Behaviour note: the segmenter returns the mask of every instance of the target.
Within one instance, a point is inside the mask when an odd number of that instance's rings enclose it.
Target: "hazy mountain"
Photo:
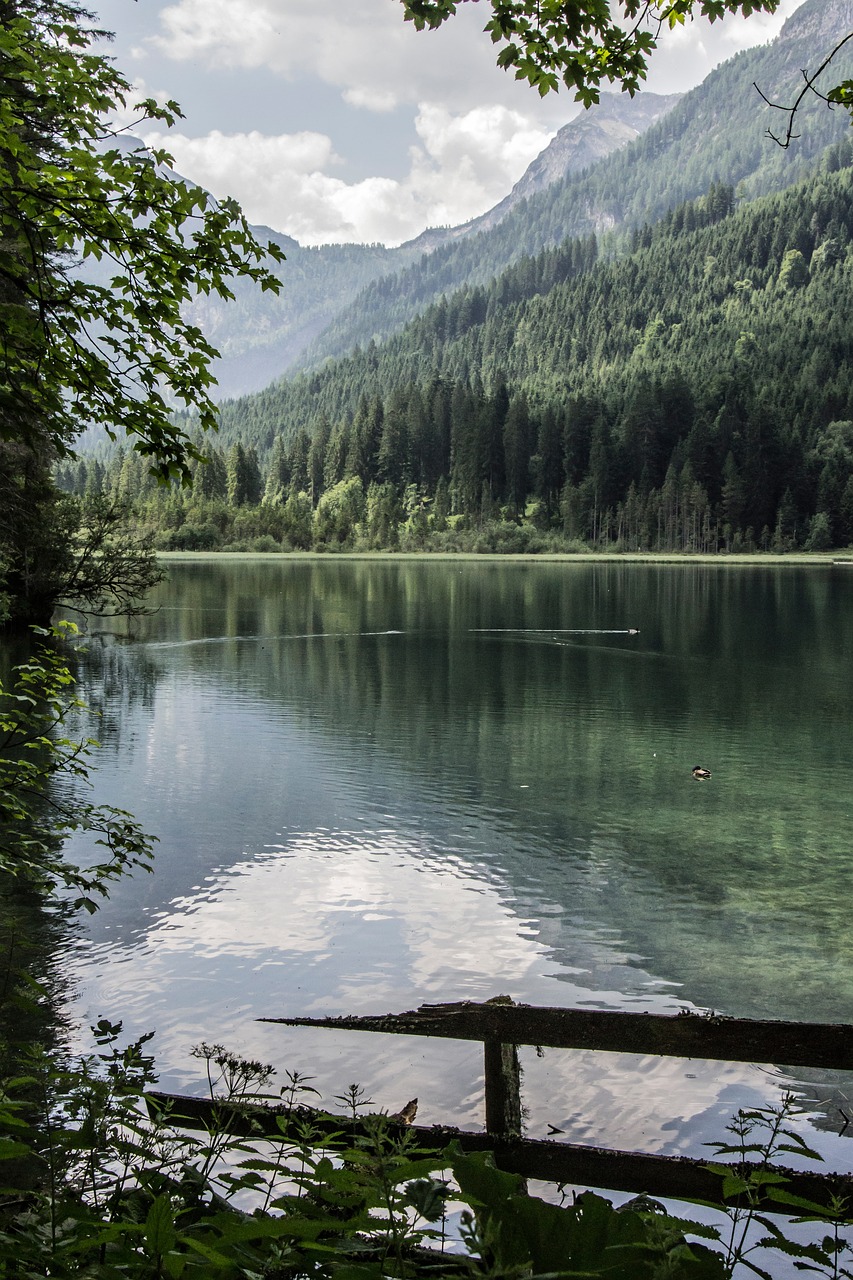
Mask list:
[[[233,287],[235,298],[230,302],[214,296],[198,297],[188,312],[222,356],[214,367],[221,399],[249,393],[267,385],[300,358],[304,350],[325,329],[338,311],[357,297],[369,283],[414,262],[420,255],[420,250],[389,249],[380,244],[327,245],[312,249],[266,227],[251,228],[262,243],[272,240],[284,250],[287,262],[272,267],[283,283],[281,294],[262,293],[252,282],[237,282]]]
[[[604,94],[599,105],[561,129],[552,141],[530,166],[509,195],[492,210],[467,224],[462,230],[481,231],[494,227],[518,204],[572,174],[586,169],[606,156],[633,141],[676,106],[683,94],[662,95],[646,92],[631,98],[626,95]]]

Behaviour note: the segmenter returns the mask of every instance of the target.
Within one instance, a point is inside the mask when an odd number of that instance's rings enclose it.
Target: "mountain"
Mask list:
[[[853,274],[853,141],[846,138],[826,150],[814,176],[783,191],[736,205],[733,188],[722,183],[633,233],[625,253],[605,258],[591,235],[517,262],[486,286],[467,287],[436,302],[381,346],[370,346],[222,408],[220,436],[204,443],[210,464],[199,468],[191,495],[158,490],[133,451],[115,457],[105,481],[109,491],[138,498],[144,527],[166,548],[398,547],[456,550],[560,550],[584,544],[628,550],[821,549],[853,543],[853,327],[845,304]],[[62,483],[85,492],[92,478],[83,464]]]
[[[667,377],[678,368],[694,387],[695,400],[725,396],[726,378],[752,398],[757,385],[775,403],[783,382],[788,385],[778,409],[789,426],[798,413],[811,430],[823,412],[842,418],[853,417],[853,325],[840,299],[846,297],[846,275],[853,263],[853,143],[847,137],[827,150],[816,175],[784,191],[736,205],[732,187],[716,183],[704,198],[675,207],[661,221],[634,233],[630,250],[617,257],[602,256],[592,235],[517,262],[486,286],[467,287],[436,302],[381,346],[368,347],[221,408],[221,441],[252,444],[264,458],[277,433],[291,440],[323,419],[332,424],[352,424],[366,395],[391,403],[397,393],[413,386],[458,385],[485,396],[524,394],[530,409],[560,408],[578,394],[602,396],[616,416],[633,383]]]
[[[654,221],[680,202],[700,197],[714,181],[733,185],[740,200],[787,187],[804,176],[824,149],[850,131],[846,112],[832,111],[816,96],[806,97],[798,112],[796,136],[786,151],[768,138],[767,131],[784,127],[784,117],[759,96],[756,84],[771,102],[792,103],[802,84],[803,68],[815,68],[825,54],[853,25],[852,0],[806,0],[771,44],[740,53],[714,71],[635,140],[589,167],[517,200],[496,225],[473,229],[473,233],[448,237],[419,260],[369,284],[360,295],[341,308],[325,330],[304,351],[292,369],[317,367],[327,357],[342,355],[357,346],[385,339],[436,299],[466,285],[483,285],[513,262],[574,235],[615,233]],[[853,54],[846,51],[831,65],[829,84],[853,74]]]
[[[523,200],[528,199],[574,173],[581,172],[637,138],[675,107],[682,94],[662,95],[646,92],[633,97],[609,93],[603,94],[599,105],[558,131],[557,135],[531,164],[509,195],[489,212],[463,226],[460,230],[468,234],[493,228]]]
[[[266,227],[252,227],[259,240],[276,242],[288,256],[285,265],[274,268],[284,285],[281,295],[262,294],[251,284],[237,284],[233,304],[211,297],[197,299],[189,312],[223,356],[214,369],[223,399],[256,391],[304,359],[304,353],[343,309],[353,302],[371,282],[397,275],[440,246],[495,227],[526,198],[635,140],[678,102],[678,95],[647,94],[632,98],[606,93],[600,104],[563,127],[507,196],[494,209],[456,228],[432,228],[408,243],[391,250],[379,244],[326,245],[310,249]]]
[[[353,300],[370,282],[414,261],[418,253],[389,249],[380,244],[347,244],[307,248],[267,227],[251,227],[262,244],[271,239],[285,251],[286,263],[272,267],[284,284],[281,294],[261,293],[253,283],[244,281],[233,284],[234,301],[228,301],[212,296],[197,298],[187,312],[221,354],[213,369],[222,398],[245,394],[264,387],[300,358],[304,350],[323,332],[339,309]]]
[[[603,93],[600,103],[562,127],[548,145],[530,165],[508,195],[489,211],[454,228],[428,229],[405,246],[429,251],[442,245],[495,227],[520,203],[572,174],[585,170],[614,151],[632,142],[674,107],[682,95],[659,95],[649,92],[633,97],[611,93]]]

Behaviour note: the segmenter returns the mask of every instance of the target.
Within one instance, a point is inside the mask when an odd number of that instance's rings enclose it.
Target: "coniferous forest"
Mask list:
[[[483,286],[466,287],[436,302],[397,335],[221,408],[219,437],[203,442],[209,465],[197,467],[193,491],[161,490],[147,478],[144,460],[132,452],[66,465],[59,478],[66,489],[136,500],[140,525],[164,549],[398,549],[541,551],[586,546],[624,550],[699,551],[826,549],[853,543],[853,334],[849,305],[853,275],[853,146],[844,139],[825,150],[814,176],[781,193],[739,204],[731,186],[712,182],[703,198],[682,204],[656,223],[599,243],[593,233],[523,259]]]

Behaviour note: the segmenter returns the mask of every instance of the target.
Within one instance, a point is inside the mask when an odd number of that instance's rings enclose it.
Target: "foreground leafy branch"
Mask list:
[[[646,77],[648,63],[663,30],[684,24],[686,20],[698,15],[714,21],[728,15],[776,11],[779,0],[652,0],[621,0],[617,5],[601,0],[488,0],[491,11],[484,28],[494,43],[501,46],[497,61],[500,67],[513,70],[516,79],[527,80],[542,96],[559,88],[561,83],[575,91],[575,97],[588,107],[599,100],[601,84],[616,82],[632,96]],[[456,13],[461,0],[402,0],[405,17],[419,29],[436,29]]]
[[[131,525],[133,513],[129,503],[102,495],[93,495],[80,502],[66,496],[63,501],[71,506],[65,573],[58,585],[59,601],[84,614],[101,617],[136,616],[148,610],[144,598],[152,587],[164,579],[165,572],[156,560],[149,537],[134,531]]]
[[[11,876],[49,894],[58,890],[71,897],[73,907],[95,911],[98,897],[105,897],[112,882],[135,867],[151,868],[152,843],[129,813],[114,807],[89,803],[79,795],[89,782],[90,757],[97,741],[68,735],[69,721],[86,709],[74,690],[75,682],[64,657],[49,640],[71,636],[77,631],[72,624],[64,623],[54,633],[38,630],[44,641],[34,658],[16,667],[8,690],[0,684],[0,874]],[[100,856],[85,868],[67,861],[62,844],[73,832],[87,832]]]
[[[61,456],[86,424],[101,424],[111,435],[126,432],[159,478],[190,482],[189,460],[199,452],[172,417],[175,404],[193,407],[203,430],[215,424],[210,365],[216,353],[197,327],[184,320],[183,306],[199,293],[231,298],[230,279],[249,278],[265,290],[281,287],[269,267],[284,256],[274,244],[260,245],[234,200],[218,201],[171,171],[168,151],[144,148],[104,123],[112,115],[136,107],[136,128],[151,120],[172,124],[181,115],[176,103],[134,102],[135,90],[107,56],[93,50],[104,34],[92,26],[85,11],[67,0],[0,0],[0,399],[0,436],[44,448],[44,437]],[[80,277],[80,260],[98,263],[98,274]]]

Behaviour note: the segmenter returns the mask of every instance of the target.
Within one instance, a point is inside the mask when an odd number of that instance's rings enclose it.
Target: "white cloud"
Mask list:
[[[804,0],[782,0],[774,14],[758,12],[747,18],[739,16],[709,25],[719,42],[719,56],[726,58],[739,51],[770,40],[776,36],[784,23],[801,5]]]
[[[495,68],[495,49],[482,31],[484,16],[475,5],[463,5],[455,18],[438,31],[418,32],[402,19],[400,0],[255,0],[181,0],[161,10],[161,32],[149,42],[171,59],[206,63],[211,68],[263,68],[285,77],[313,76],[338,89],[349,104],[383,112],[395,106],[426,101],[453,103],[455,110],[468,110],[486,101],[518,108],[531,90]],[[566,114],[566,96],[539,105],[549,118]]]
[[[393,104],[438,101],[462,111],[490,101],[521,110],[523,95],[532,96],[530,88],[495,68],[496,49],[482,30],[485,21],[484,6],[465,4],[440,30],[419,32],[402,20],[400,0],[247,0],[178,0],[161,10],[161,32],[149,42],[173,60],[206,62],[211,68],[263,68],[287,77],[309,74],[340,90],[347,103],[372,110],[389,110]],[[783,0],[775,14],[729,15],[713,24],[701,18],[661,33],[659,47],[652,59],[648,86],[664,93],[692,87],[723,59],[742,49],[771,39],[802,0]],[[568,94],[536,105],[552,120],[568,111]]]
[[[501,189],[505,189],[507,181],[515,181],[534,157],[544,148],[553,135],[524,115],[496,105],[475,108],[462,115],[452,115],[446,108],[425,102],[421,107],[416,122],[416,129],[432,165],[444,172],[458,173],[463,169],[467,169],[476,180],[484,184],[497,181]]]
[[[219,196],[236,196],[252,222],[267,224],[308,244],[339,241],[375,241],[398,243],[419,233],[427,225],[457,224],[487,209],[503,197],[552,135],[521,114],[499,106],[479,107],[458,116],[434,104],[422,105],[415,124],[421,144],[410,149],[410,171],[402,181],[379,176],[348,184],[331,171],[339,160],[327,135],[307,132],[272,136],[257,132],[226,134],[216,131],[196,139],[175,131],[166,140],[179,171]]]
[[[461,4],[457,15],[438,32],[418,32],[402,21],[400,0],[175,0],[161,10],[159,34],[147,37],[146,47],[178,65],[187,77],[242,71],[241,85],[256,71],[298,84],[311,97],[311,81],[320,80],[339,94],[340,112],[415,114],[416,144],[409,149],[408,172],[400,178],[399,155],[389,156],[385,173],[380,151],[371,155],[372,173],[358,181],[343,180],[328,136],[319,132],[273,134],[266,125],[275,110],[267,79],[260,130],[170,135],[167,142],[180,170],[218,195],[235,195],[252,221],[266,223],[309,244],[349,240],[399,243],[431,225],[456,224],[485,211],[503,197],[556,130],[578,110],[567,92],[544,99],[495,67],[495,48],[482,31],[485,5]],[[689,88],[735,50],[773,37],[799,0],[783,0],[776,16],[729,17],[713,25],[701,19],[662,34],[648,82],[649,88],[663,93]],[[341,129],[342,147],[350,157],[359,147]],[[361,133],[370,133],[369,117]]]
[[[276,182],[280,173],[312,173],[325,168],[337,160],[330,139],[324,134],[309,132],[272,136],[264,135],[257,131],[228,135],[216,130],[200,138],[192,138],[176,131],[167,135],[166,144],[175,156],[179,169],[186,161],[187,175],[220,195],[233,195],[248,183],[263,190]]]
[[[345,90],[342,96],[345,102],[351,106],[365,109],[379,113],[389,112],[395,109],[397,105],[397,99],[392,92],[373,87],[364,87]]]

